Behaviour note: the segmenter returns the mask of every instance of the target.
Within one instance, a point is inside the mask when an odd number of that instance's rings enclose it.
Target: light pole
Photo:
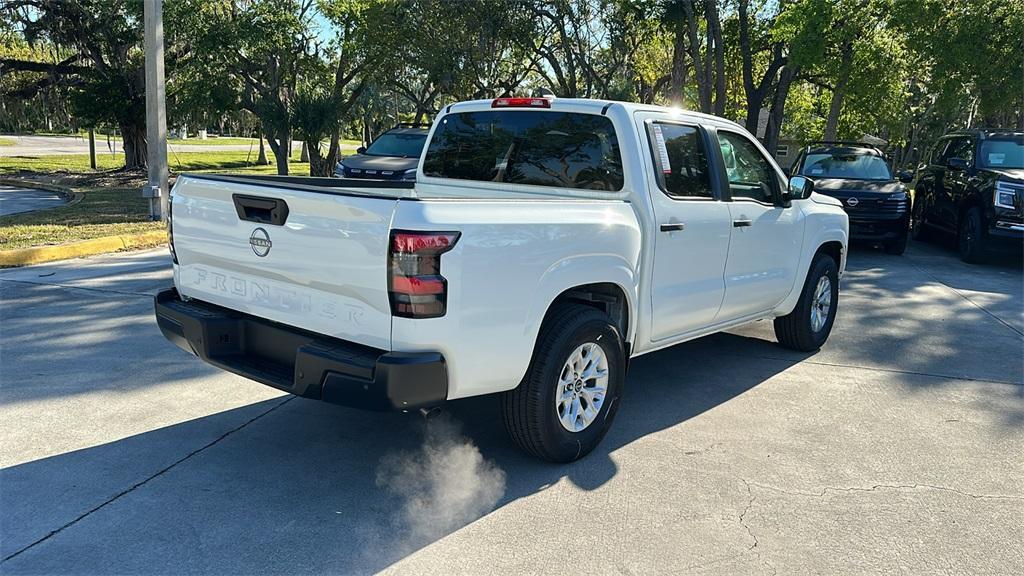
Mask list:
[[[144,21],[146,112],[148,182],[143,191],[143,196],[149,198],[150,208],[150,215],[153,220],[164,219],[167,212],[168,182],[164,64],[164,48],[162,18],[162,0],[144,0]]]

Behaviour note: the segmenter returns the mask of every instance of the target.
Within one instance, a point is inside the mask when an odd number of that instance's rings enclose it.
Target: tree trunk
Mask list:
[[[786,65],[781,70],[778,82],[769,113],[769,117],[764,140],[765,146],[772,155],[777,151],[780,138],[782,124],[784,117],[784,109],[789,90],[797,71],[794,66]]]
[[[684,94],[684,89],[687,73],[687,65],[686,42],[685,27],[682,25],[676,25],[675,35],[674,33],[670,86],[669,93],[669,99],[672,104],[682,106]]]
[[[694,11],[693,0],[683,0],[683,6],[686,20],[688,44],[691,60],[697,85],[700,111],[706,113],[712,113],[710,78],[708,76],[708,67],[705,66],[700,53],[700,43],[697,31],[698,23]]]
[[[726,80],[724,58],[724,49],[721,26],[718,11],[717,1],[707,0],[705,4],[708,24],[708,52],[712,51],[711,43],[713,42],[714,68],[714,81],[715,93],[713,113],[718,116],[724,116],[727,97],[726,88]],[[709,63],[711,59],[710,52],[707,56]],[[710,84],[711,78],[710,73],[707,79]]]
[[[278,175],[288,175],[289,171],[290,133],[286,130],[275,135],[267,134],[267,141],[275,157]]]
[[[264,140],[262,132],[260,132],[258,136],[259,136],[259,150],[258,154],[257,165],[265,166],[270,164],[270,163],[267,157]]]
[[[304,140],[301,145],[300,158],[300,163],[310,162],[310,145]],[[316,156],[319,156],[318,152]]]
[[[130,124],[120,124],[120,128],[122,133],[122,142],[125,158],[125,170],[142,170],[147,168],[147,153],[146,129],[144,125],[138,126]]]
[[[842,49],[840,69],[835,88],[830,105],[824,131],[823,139],[827,141],[836,139],[839,119],[846,88],[849,78],[850,69],[852,65],[853,51],[852,43],[848,42],[843,45]]]

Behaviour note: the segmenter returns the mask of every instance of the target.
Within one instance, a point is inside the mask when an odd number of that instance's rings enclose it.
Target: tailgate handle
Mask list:
[[[288,206],[284,200],[279,199],[233,194],[232,197],[238,217],[241,220],[279,226],[284,224],[287,219],[289,212]]]

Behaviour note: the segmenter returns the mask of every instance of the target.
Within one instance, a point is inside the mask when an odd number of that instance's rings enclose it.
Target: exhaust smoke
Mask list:
[[[505,492],[505,473],[492,462],[484,459],[475,444],[461,433],[461,425],[446,414],[440,414],[424,420],[424,440],[419,449],[385,456],[378,467],[376,483],[399,498],[402,505],[395,518],[395,534],[394,553],[403,555],[420,548],[481,517],[493,509]]]

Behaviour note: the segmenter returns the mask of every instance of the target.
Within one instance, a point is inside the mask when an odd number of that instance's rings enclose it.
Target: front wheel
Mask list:
[[[565,304],[554,310],[542,326],[536,349],[527,374],[517,388],[505,393],[502,400],[505,425],[513,441],[523,450],[539,458],[554,462],[571,462],[584,456],[596,447],[609,428],[615,415],[625,376],[625,352],[621,335],[608,316],[595,308],[577,304]]]
[[[838,304],[838,264],[827,254],[818,254],[812,262],[798,303],[790,314],[774,319],[774,327],[777,339],[782,346],[795,350],[807,352],[818,350],[827,339],[834,323]]]
[[[964,262],[973,263],[981,262],[984,258],[985,254],[984,238],[982,232],[982,224],[981,211],[976,207],[970,207],[959,222],[957,238],[958,242],[958,250],[961,258]]]
[[[908,242],[908,233],[905,229],[897,239],[886,241],[883,245],[885,252],[892,255],[902,255],[906,250]]]

